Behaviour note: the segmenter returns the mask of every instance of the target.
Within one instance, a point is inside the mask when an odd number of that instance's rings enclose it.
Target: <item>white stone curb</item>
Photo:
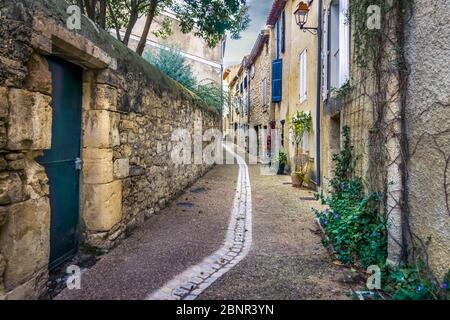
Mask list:
[[[222,247],[211,255],[207,257],[200,263],[191,267],[168,282],[161,288],[148,295],[146,300],[194,300],[207,288],[218,279],[245,258],[249,252],[252,244],[252,205],[251,188],[248,167],[245,160],[225,145],[224,148],[236,157],[239,167],[239,172],[235,198],[230,221],[225,241]]]

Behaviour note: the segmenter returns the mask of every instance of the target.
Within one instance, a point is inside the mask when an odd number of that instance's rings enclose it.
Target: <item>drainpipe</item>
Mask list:
[[[221,42],[221,78],[220,85],[221,103],[222,111],[220,116],[221,122],[220,121],[221,127],[221,131],[225,131],[224,124],[224,111],[225,113],[224,106],[224,98],[223,100],[224,92],[224,87],[223,89],[224,82],[223,78],[224,74],[224,54],[226,42],[226,38],[224,37]],[[225,137],[226,132],[222,132],[222,136]]]
[[[321,80],[322,72],[322,22],[323,0],[319,0],[318,5],[318,27],[317,31],[318,39],[318,47],[317,58],[318,62],[317,69],[317,86],[316,119],[316,175],[317,175],[315,183],[319,189],[320,188],[321,182],[321,125],[321,100],[322,78]]]

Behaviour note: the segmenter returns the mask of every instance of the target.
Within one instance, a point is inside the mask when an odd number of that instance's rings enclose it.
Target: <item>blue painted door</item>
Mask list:
[[[52,77],[52,106],[53,110],[52,131],[52,146],[50,150],[45,151],[43,156],[37,161],[44,166],[49,179],[50,193],[51,216],[50,239],[50,269],[54,268],[73,256],[76,252],[78,247],[79,195],[79,183],[81,127],[82,83],[82,69],[77,66],[60,59],[51,57],[48,61]]]

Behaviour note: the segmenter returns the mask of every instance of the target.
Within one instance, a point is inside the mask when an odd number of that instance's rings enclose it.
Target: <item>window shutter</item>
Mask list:
[[[328,77],[329,55],[329,17],[330,11],[326,10],[324,13],[323,36],[323,45],[322,60],[323,69],[322,67],[323,77],[323,89],[322,93],[324,102],[326,99],[327,101],[328,93]]]
[[[347,14],[349,7],[349,0],[340,0],[339,17],[339,50],[340,54],[339,69],[339,86],[341,86],[349,79],[350,65],[350,35],[349,24],[347,20]]]
[[[277,59],[279,60],[274,60],[272,64],[272,102],[281,102],[282,98],[282,59]]]

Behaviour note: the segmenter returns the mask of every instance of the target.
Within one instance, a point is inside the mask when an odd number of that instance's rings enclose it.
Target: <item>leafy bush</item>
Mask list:
[[[144,58],[150,63],[157,67],[158,69],[190,90],[192,90],[196,85],[196,80],[193,74],[192,69],[190,65],[180,51],[174,48],[167,49],[161,49],[154,51],[148,51],[144,54]]]
[[[371,265],[384,265],[387,252],[387,235],[386,224],[379,214],[380,195],[374,192],[366,196],[361,178],[351,176],[352,170],[352,149],[349,137],[349,127],[344,127],[343,132],[344,141],[343,150],[338,154],[334,155],[333,160],[335,164],[334,177],[330,180],[331,196],[318,195],[323,204],[327,204],[329,209],[322,211],[315,210],[317,217],[327,233],[336,252],[336,258],[345,264],[359,264],[365,268]]]
[[[416,267],[401,267],[386,271],[385,277],[387,280],[384,286],[384,291],[391,295],[392,299],[399,300],[436,300],[440,299],[445,300],[450,300],[450,289],[449,287],[450,271],[445,276],[441,284],[437,282],[426,267],[424,263],[420,262]]]
[[[220,85],[212,80],[203,82],[205,84],[199,84],[194,87],[191,91],[193,91],[199,98],[212,107],[220,113],[222,113],[223,105],[227,100],[223,91]]]
[[[286,153],[285,153],[281,151],[280,151],[277,156],[275,160],[279,165],[283,165],[287,164],[287,157]]]
[[[392,293],[392,298],[396,300],[422,300],[427,299],[433,293],[434,289],[433,282],[428,279],[422,277],[421,273],[418,269],[402,268],[398,268],[388,273],[388,282],[385,286],[385,291]]]
[[[334,176],[330,181],[331,196],[327,197],[318,193],[317,198],[322,200],[322,204],[327,204],[330,208],[323,211],[315,210],[316,214],[328,237],[336,253],[336,258],[343,263],[349,265],[359,265],[365,268],[371,265],[378,265],[383,273],[383,291],[393,299],[406,300],[441,299],[450,299],[450,270],[441,284],[437,282],[425,263],[418,261],[415,266],[405,266],[393,268],[387,267],[385,263],[387,255],[387,230],[386,223],[379,213],[379,205],[381,201],[381,195],[376,193],[366,195],[361,178],[352,176],[353,168],[352,147],[350,143],[349,127],[343,127],[343,134],[344,141],[342,151],[332,157],[335,165]]]

